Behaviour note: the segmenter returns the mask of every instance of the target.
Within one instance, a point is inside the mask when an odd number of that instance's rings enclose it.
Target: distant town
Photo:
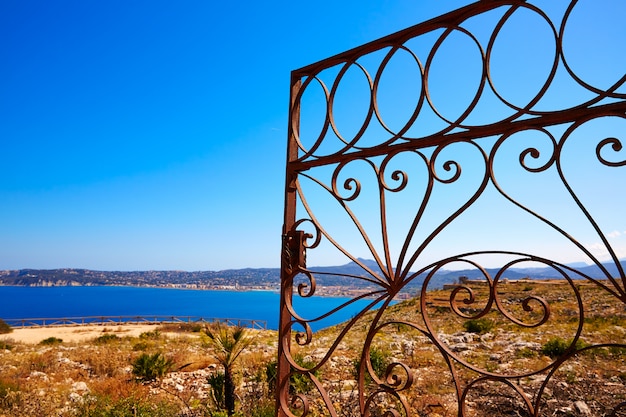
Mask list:
[[[280,268],[241,269],[218,271],[99,271],[84,269],[65,268],[61,269],[43,270],[29,269],[0,271],[0,286],[20,286],[41,287],[64,286],[125,286],[204,290],[255,291],[280,291]],[[325,285],[316,285],[316,294],[323,296],[356,296],[366,292],[375,287],[362,285],[359,281],[349,282],[343,277],[331,277],[325,276],[319,280]]]
[[[0,271],[0,286],[26,286],[39,287],[62,286],[137,286],[205,290],[258,291],[280,291],[280,268],[250,268],[212,271],[97,271],[86,269],[63,268],[46,270],[36,269],[4,270]],[[322,296],[355,296],[381,288],[367,279],[358,279],[366,276],[364,270],[353,261],[345,265],[321,267],[315,268],[316,294]],[[463,279],[482,279],[480,271],[476,270],[448,271],[442,269],[429,281],[429,289],[442,288],[446,285],[456,283]],[[557,279],[561,278],[552,267],[541,268],[507,269],[505,278],[513,280],[526,279]],[[425,277],[422,273],[406,285],[401,296],[406,297],[420,290]],[[581,266],[575,269],[591,278],[607,278],[597,266]],[[373,271],[379,270],[376,264],[370,260],[359,260]],[[301,274],[293,285],[309,284],[308,279]],[[612,274],[618,275],[615,265],[609,264],[604,267]],[[486,269],[494,277],[499,272],[495,269]]]
[[[97,271],[85,269],[67,269],[38,270],[34,269],[10,270],[0,271],[0,285],[31,286],[45,287],[50,286],[141,286],[175,288],[218,290],[279,290],[280,272],[279,268],[257,269],[246,269],[219,271],[197,271],[193,272],[183,271]]]

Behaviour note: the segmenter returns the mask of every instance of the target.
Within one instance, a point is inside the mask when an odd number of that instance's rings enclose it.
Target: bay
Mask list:
[[[106,316],[192,316],[210,318],[250,319],[267,321],[267,328],[277,330],[279,313],[279,293],[270,291],[225,291],[116,286],[93,287],[89,286],[22,287],[18,286],[0,286],[0,318],[7,319],[30,318],[60,318]],[[301,300],[294,296],[298,314],[307,319],[317,317],[347,302],[351,298],[339,297],[313,297]],[[314,331],[348,320],[372,302],[372,300],[358,300],[321,321],[313,323],[311,327]]]

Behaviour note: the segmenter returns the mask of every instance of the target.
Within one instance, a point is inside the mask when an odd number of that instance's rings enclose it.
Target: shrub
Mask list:
[[[189,322],[187,323],[166,323],[161,325],[160,328],[162,331],[169,332],[185,332],[198,333],[203,330],[203,324],[196,322]]]
[[[250,408],[246,410],[245,415],[252,417],[275,417],[275,409],[276,405],[273,401],[266,399],[261,399],[254,404],[251,404]]]
[[[490,332],[493,328],[495,324],[492,320],[484,318],[477,319],[472,319],[467,321],[463,323],[463,326],[467,332],[472,333],[480,334],[484,334]]]
[[[291,375],[290,382],[290,390],[294,393],[306,393],[310,391],[313,387],[313,383],[306,373],[304,374],[295,372]],[[314,362],[306,360],[300,355],[296,355],[294,358],[295,362],[300,366],[304,368],[312,368],[315,364]],[[318,376],[318,370],[312,373],[314,376]]]
[[[144,341],[140,341],[142,342],[135,343],[132,347],[133,350],[136,351],[143,351],[147,350],[150,346],[150,344]]]
[[[4,334],[11,333],[13,330],[13,328],[4,321],[5,320],[0,319],[0,334]]]
[[[145,332],[140,334],[139,338],[142,339],[157,340],[161,337],[161,333],[158,329],[154,329],[156,330]]]
[[[132,372],[139,380],[146,381],[152,381],[164,375],[172,369],[173,365],[173,361],[158,352],[152,355],[145,353],[141,355],[133,361],[132,366],[133,368]]]
[[[374,372],[378,377],[383,376],[387,368],[391,361],[391,355],[387,350],[380,349],[375,346],[371,346],[369,354],[370,356],[370,361],[372,368]],[[358,378],[358,372],[360,368],[360,359],[353,360],[353,374]],[[371,382],[371,377],[366,371],[366,381]]]
[[[541,349],[541,353],[552,358],[556,358],[562,355],[569,348],[570,344],[563,339],[558,337],[556,337],[549,340],[543,345]]]
[[[19,387],[15,383],[1,379],[0,380],[0,410],[4,410],[9,409],[15,406],[19,405]]]
[[[4,339],[6,340],[0,340],[0,349],[9,350],[13,349],[12,340]]]
[[[528,347],[524,347],[516,352],[516,357],[519,358],[532,358],[536,356],[536,352],[529,348]]]
[[[572,344],[572,341],[567,341],[559,337],[554,337],[546,342],[541,349],[541,353],[554,359],[563,355]],[[580,350],[590,345],[580,338],[575,345],[575,350]]]
[[[59,338],[54,337],[50,337],[45,339],[40,342],[41,345],[45,345],[50,346],[57,345],[63,342],[63,340]]]
[[[290,377],[290,394],[303,394],[309,392],[313,387],[313,383],[306,373],[293,372]],[[269,390],[270,393],[274,391],[277,381],[277,361],[269,361],[265,366],[265,372]],[[315,364],[311,361],[307,361],[300,355],[295,355],[294,360],[298,365],[304,368],[312,368]],[[312,373],[315,377],[319,376],[319,370]]]
[[[99,344],[106,344],[119,341],[121,340],[121,338],[114,334],[105,334],[103,335],[98,337],[94,339],[94,343]]]
[[[268,386],[269,393],[274,392],[276,386],[277,380],[277,360],[266,363],[265,368],[265,375]]]

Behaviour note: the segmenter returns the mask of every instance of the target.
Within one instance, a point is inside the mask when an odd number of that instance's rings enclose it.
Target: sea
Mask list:
[[[279,307],[279,293],[271,291],[247,291],[201,290],[120,286],[60,286],[46,287],[0,286],[0,318],[5,319],[46,318],[67,318],[113,316],[175,316],[211,319],[236,319],[265,321],[268,329],[278,329]],[[349,302],[351,298],[339,297],[321,297],[315,296],[304,299],[294,294],[294,305],[298,314],[304,319],[313,319]],[[314,331],[346,321],[364,309],[371,308],[372,300],[362,299],[343,307],[333,314],[321,320],[311,323],[311,329]],[[303,330],[297,324],[293,330]]]

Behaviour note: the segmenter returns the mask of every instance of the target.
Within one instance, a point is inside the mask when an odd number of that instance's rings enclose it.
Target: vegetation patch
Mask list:
[[[492,320],[485,318],[480,318],[478,319],[471,319],[463,323],[463,326],[467,332],[472,333],[480,334],[484,334],[490,332],[494,328],[495,324]]]
[[[541,415],[563,415],[565,406],[579,400],[588,404],[592,415],[612,415],[616,405],[626,400],[626,346],[621,343],[626,333],[623,302],[608,303],[605,291],[586,285],[580,287],[585,313],[580,339],[570,347],[583,319],[569,285],[551,286],[526,283],[501,285],[497,290],[502,306],[510,317],[532,326],[519,326],[494,307],[482,319],[468,320],[457,315],[450,307],[450,290],[428,292],[425,304],[417,298],[395,304],[381,315],[380,322],[387,322],[373,338],[369,351],[372,374],[359,375],[363,344],[374,314],[365,313],[334,347],[331,358],[316,371],[291,372],[290,394],[303,394],[309,399],[310,416],[326,415],[310,376],[315,376],[328,392],[329,399],[341,417],[359,415],[358,380],[364,378],[366,394],[388,392],[390,379],[382,381],[383,387],[376,385],[374,375],[381,380],[391,362],[404,364],[392,368],[400,383],[404,380],[403,369],[412,372],[412,387],[401,392],[413,415],[451,417],[459,416],[455,387],[446,362],[446,353],[452,353],[483,373],[532,375],[513,381],[524,392],[534,395],[547,376],[551,378],[538,402]],[[128,416],[187,417],[267,417],[274,416],[278,337],[275,331],[245,330],[211,325],[202,330],[199,337],[172,337],[171,327],[158,327],[137,337],[103,333],[101,337],[78,343],[51,338],[47,343],[34,345],[4,340],[12,349],[0,349],[0,416],[13,417],[33,416],[124,417]],[[523,402],[502,384],[491,383],[487,380],[474,385],[466,400],[468,416],[528,415]],[[344,329],[339,325],[315,332],[310,343],[300,345],[293,343],[291,352],[298,366],[310,370],[319,363]],[[531,302],[534,311],[526,311],[523,304],[530,296],[545,299],[551,313],[546,325],[532,327],[542,315],[541,305]],[[459,365],[454,376],[462,385],[475,380],[481,374]],[[490,294],[484,287],[471,288],[477,302],[471,308],[484,306]],[[372,404],[371,415],[385,415],[388,396],[379,395],[382,403]],[[226,404],[226,366],[234,389],[233,402]],[[562,364],[554,359],[566,353],[569,347],[574,354]],[[450,352],[441,352],[436,342],[446,343]],[[428,309],[428,326],[423,319],[421,308]],[[185,326],[181,331],[195,331]],[[434,341],[427,332],[437,336]]]
[[[13,328],[4,321],[5,320],[0,319],[0,334],[7,334],[12,332],[13,330]]]
[[[94,343],[99,344],[101,345],[120,341],[121,339],[120,337],[114,334],[108,333],[94,339]]]
[[[144,381],[152,381],[163,376],[172,369],[174,364],[172,360],[164,356],[161,352],[159,352],[152,354],[144,353],[134,360],[132,364],[132,374],[138,379]]]
[[[40,342],[41,345],[45,345],[49,346],[61,344],[63,341],[62,339],[55,337],[48,337]]]
[[[550,339],[543,345],[541,349],[541,353],[554,359],[559,357],[566,353],[568,349],[574,344],[574,348],[576,350],[580,350],[590,345],[581,339],[577,340],[575,344],[573,342],[572,340],[567,341],[559,337],[555,337]]]

